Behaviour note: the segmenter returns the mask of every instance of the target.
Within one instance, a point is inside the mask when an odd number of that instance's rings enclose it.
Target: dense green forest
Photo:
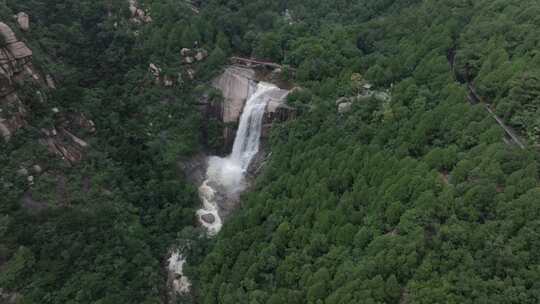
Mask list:
[[[252,22],[264,20],[259,14],[265,2],[230,4],[226,16],[220,10],[216,16],[241,52],[283,62],[298,68],[297,79],[306,89],[289,97],[293,104],[306,103],[317,106],[301,118],[274,130],[273,155],[255,190],[244,197],[243,206],[218,237],[215,245],[197,270],[203,303],[534,303],[540,301],[537,237],[540,191],[538,187],[537,118],[538,111],[535,75],[538,41],[530,36],[537,32],[539,18],[533,14],[540,8],[534,1],[287,1],[292,17],[290,23],[280,18],[281,6],[269,12],[276,19],[269,28]],[[356,71],[381,88],[392,87],[392,102],[372,100],[354,103],[352,113],[336,114],[334,101],[339,97],[352,95],[356,86],[350,75]],[[503,142],[504,132],[482,106],[468,104],[468,82],[509,125],[516,128],[527,139],[529,150]],[[250,37],[257,37],[247,46]]]
[[[139,1],[151,14],[153,21],[143,25],[131,21],[127,0],[7,0],[0,4],[0,20],[12,24],[15,12],[26,11],[32,19],[32,31],[16,33],[32,47],[34,66],[54,74],[59,89],[46,92],[46,103],[39,102],[30,88],[20,88],[26,103],[31,105],[28,125],[0,147],[0,289],[21,294],[20,303],[165,303],[164,260],[172,243],[190,240],[187,272],[194,286],[193,296],[177,299],[181,303],[540,303],[540,196],[539,179],[540,103],[540,5],[537,1],[397,0],[324,1],[320,0],[207,0],[188,2],[169,0]],[[208,90],[210,79],[221,71],[229,55],[250,56],[279,63],[296,71],[291,81],[301,88],[290,94],[288,102],[299,109],[299,118],[273,127],[270,146],[272,156],[251,190],[243,196],[241,205],[217,237],[209,239],[195,225],[195,208],[200,204],[195,187],[182,175],[181,164],[199,151],[214,148],[220,125],[213,125],[210,140],[200,136],[205,123],[196,106],[201,93]],[[81,163],[71,167],[45,150],[38,140],[41,128],[56,124],[51,108],[84,114],[94,120],[99,130],[88,137],[91,147]],[[368,98],[353,103],[350,113],[337,113],[336,99],[356,96],[361,79],[391,93],[391,100]],[[524,139],[525,150],[505,139],[505,131],[468,92],[472,89],[510,127]],[[205,47],[210,57],[194,66],[197,77],[191,80],[179,54],[182,48]],[[16,171],[25,163],[46,163],[46,172],[30,186]],[[158,65],[166,76],[182,75],[174,87],[157,86],[148,70],[149,62]],[[21,207],[21,199],[30,189],[35,200],[47,202],[47,209],[38,212]],[[57,176],[70,181],[64,195],[57,194]],[[81,190],[90,179],[90,190]]]
[[[11,23],[14,12],[25,11],[31,16],[32,30],[27,33],[17,32],[33,48],[33,64],[43,70],[52,72],[59,83],[58,89],[47,93],[45,104],[37,101],[36,94],[25,96],[25,102],[31,105],[29,124],[7,143],[2,143],[0,162],[2,192],[0,208],[0,259],[4,264],[0,278],[0,287],[22,293],[24,303],[162,303],[166,279],[161,266],[168,250],[180,231],[194,223],[194,209],[198,204],[195,186],[185,181],[177,162],[200,150],[202,145],[199,136],[201,117],[193,105],[196,100],[192,89],[199,84],[186,79],[181,85],[168,88],[153,85],[148,69],[149,62],[158,64],[166,74],[186,73],[179,63],[180,56],[172,56],[183,47],[193,47],[194,39],[213,50],[215,34],[193,38],[172,33],[192,23],[199,24],[184,4],[176,1],[159,1],[152,9],[153,23],[143,26],[130,22],[127,1],[20,1],[0,5],[1,19]],[[96,134],[87,137],[91,147],[82,163],[72,166],[52,155],[38,142],[41,127],[52,127],[57,119],[49,110],[55,106],[63,112],[78,112],[92,118],[98,128]],[[25,178],[14,174],[22,165],[35,163],[46,164],[47,174],[40,176],[30,188]],[[198,67],[200,83],[217,72],[225,57],[217,52]],[[30,189],[35,201],[48,203],[48,209],[37,213],[20,206],[21,197]],[[67,188],[60,193],[56,186],[59,178],[67,180]],[[86,182],[90,189],[82,190]]]

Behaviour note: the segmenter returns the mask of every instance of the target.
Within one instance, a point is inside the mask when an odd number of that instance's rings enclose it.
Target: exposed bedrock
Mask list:
[[[34,71],[31,61],[32,59],[32,51],[28,48],[24,42],[18,40],[14,32],[7,24],[0,22],[0,34],[1,38],[0,51],[0,133],[5,140],[8,140],[14,132],[25,125],[26,110],[15,89],[18,82],[23,81],[27,76],[38,80],[39,76]]]
[[[38,96],[43,96],[42,91],[55,89],[56,85],[51,75],[43,75],[32,65],[32,51],[25,42],[18,38],[10,26],[5,23],[0,22],[0,78],[0,136],[7,141],[14,135],[16,131],[25,126],[30,115],[27,105],[23,95],[18,90],[27,82],[33,83]],[[60,157],[70,164],[78,162],[82,159],[84,149],[88,147],[87,143],[76,134],[81,133],[95,133],[95,126],[93,122],[82,114],[72,113],[64,113],[58,108],[50,109],[55,115],[56,123],[48,128],[41,128],[42,136],[40,142],[45,145],[50,152]],[[17,21],[23,30],[27,29],[27,15],[19,12]],[[44,98],[39,102],[47,102]]]
[[[223,135],[224,141],[223,146],[225,151],[229,151],[233,144],[239,120],[247,100],[255,91],[257,85],[262,79],[261,75],[254,70],[249,68],[236,66],[229,66],[222,74],[215,78],[212,84],[216,89],[220,90],[223,96],[223,101],[217,104],[203,101],[203,110],[206,117],[217,119],[225,124]],[[287,105],[282,97],[288,91],[284,90],[279,90],[272,94],[276,96],[268,103],[263,120],[263,131],[261,135],[264,138],[268,136],[268,132],[273,122],[279,121],[280,122],[294,118],[297,115],[295,109]]]

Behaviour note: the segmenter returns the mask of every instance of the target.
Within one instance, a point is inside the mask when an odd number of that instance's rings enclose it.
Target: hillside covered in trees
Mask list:
[[[177,303],[321,303],[540,303],[540,189],[539,185],[540,103],[540,5],[537,1],[397,0],[279,0],[192,1],[154,0],[138,1],[145,15],[132,11],[125,0],[7,0],[0,4],[0,18],[31,48],[34,69],[53,75],[57,89],[43,90],[30,81],[18,82],[16,89],[27,108],[26,124],[0,145],[0,295],[13,294],[19,303],[167,303],[165,264],[170,244],[183,243],[187,258],[186,272],[193,285],[191,294],[176,298]],[[241,205],[216,237],[207,237],[195,223],[195,210],[200,204],[196,189],[183,174],[182,165],[199,152],[219,149],[220,122],[205,120],[197,108],[203,94],[219,99],[208,82],[225,67],[229,56],[251,57],[283,65],[284,74],[298,87],[288,96],[288,103],[299,111],[296,119],[274,126],[268,146],[272,153],[252,188],[242,196]],[[90,145],[79,162],[71,164],[48,152],[42,143],[43,129],[60,128],[71,116],[91,117],[97,130],[76,133]],[[181,55],[183,48],[205,50],[205,60],[187,64]],[[30,17],[30,30],[19,29],[13,15],[25,11]],[[17,172],[38,163],[45,173],[31,179]],[[387,92],[388,99],[364,94],[370,88]],[[340,112],[336,101],[346,99],[350,107]],[[11,110],[2,103],[0,117]],[[0,38],[0,49],[8,43]]]

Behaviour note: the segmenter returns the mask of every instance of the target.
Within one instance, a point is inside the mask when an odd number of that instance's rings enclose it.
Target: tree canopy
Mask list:
[[[539,303],[540,250],[538,246],[540,199],[538,160],[540,64],[538,53],[540,6],[537,1],[391,0],[334,1],[312,0],[207,0],[199,1],[147,0],[138,3],[153,19],[148,23],[133,22],[126,0],[8,0],[0,3],[0,19],[16,28],[13,15],[21,10],[30,14],[32,30],[15,32],[32,48],[34,67],[55,76],[59,88],[37,95],[31,84],[20,84],[21,99],[29,106],[28,125],[0,146],[0,289],[20,294],[22,303],[162,303],[167,302],[165,260],[169,248],[181,239],[192,238],[186,269],[194,287],[192,297],[178,299],[179,303],[476,303]],[[292,121],[273,125],[269,147],[273,154],[216,239],[199,238],[200,228],[194,228],[195,208],[200,204],[195,187],[181,173],[182,163],[197,153],[217,148],[222,127],[217,120],[206,121],[198,109],[201,92],[209,92],[210,80],[221,71],[231,54],[269,60],[294,69],[290,79],[298,88],[287,99],[302,114]],[[52,107],[67,113],[81,113],[94,119],[98,132],[88,137],[91,146],[81,164],[71,166],[47,152],[39,142],[40,130],[57,124]],[[525,150],[506,139],[504,130],[485,110],[486,104],[526,141]],[[208,50],[208,59],[188,67],[180,55],[183,48]],[[16,171],[36,163],[46,164],[45,172],[30,183]],[[173,87],[156,85],[148,64],[158,65],[161,74],[175,78]],[[335,101],[342,97],[352,100],[350,111],[338,112]],[[363,95],[367,83],[385,96]]]

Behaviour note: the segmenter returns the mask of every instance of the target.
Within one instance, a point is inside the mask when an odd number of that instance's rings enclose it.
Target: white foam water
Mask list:
[[[189,292],[191,287],[191,283],[187,276],[184,275],[183,271],[183,267],[186,261],[185,257],[180,254],[178,250],[172,252],[168,260],[169,264],[168,263],[168,268],[169,272],[173,273],[175,276],[172,283],[174,291],[179,294],[184,294]]]
[[[261,82],[257,86],[255,92],[248,98],[241,116],[238,129],[233,146],[232,153],[228,156],[224,158],[213,156],[208,158],[208,166],[206,179],[199,188],[199,195],[203,203],[202,208],[197,211],[200,223],[205,227],[210,235],[214,235],[218,233],[222,226],[222,220],[219,214],[219,207],[216,201],[216,197],[219,191],[225,193],[219,193],[226,197],[235,197],[246,188],[245,179],[245,174],[254,156],[259,152],[259,148],[264,112],[269,101],[284,98],[286,94],[283,90],[272,84]],[[214,220],[211,224],[201,218],[206,215],[211,215]]]

